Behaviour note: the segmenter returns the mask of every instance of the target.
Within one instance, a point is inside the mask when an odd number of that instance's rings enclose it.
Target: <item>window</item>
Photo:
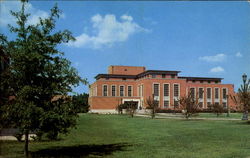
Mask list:
[[[211,88],[207,88],[207,99],[211,99]]]
[[[223,104],[223,108],[227,108],[227,103],[225,102],[221,103]]]
[[[200,81],[200,83],[203,83],[203,81]]]
[[[132,86],[128,86],[128,96],[132,96]]]
[[[222,90],[223,99],[227,99],[227,90],[228,89],[224,88]]]
[[[219,99],[219,88],[215,88],[215,99]]]
[[[211,102],[207,102],[207,108],[209,109],[213,108],[211,106]]]
[[[193,99],[195,99],[195,88],[190,88],[190,94]]]
[[[112,90],[112,96],[116,96],[116,86],[114,85],[113,84],[111,88]]]
[[[153,89],[154,91],[153,92],[154,96],[159,96],[159,84],[153,84]]]
[[[211,83],[211,81],[208,81],[208,83]]]
[[[162,78],[166,78],[166,74],[162,74]]]
[[[174,105],[176,108],[179,104],[178,100],[174,100]]]
[[[199,88],[199,99],[203,99],[203,88]]]
[[[103,96],[107,96],[108,94],[108,86],[107,85],[103,85]]]
[[[143,88],[144,88],[142,84],[141,86],[141,96],[143,96]]]
[[[173,74],[172,73],[171,78],[175,78],[175,75]]]
[[[120,96],[124,96],[124,86],[120,86]]]
[[[164,84],[164,96],[169,96],[169,84]]]
[[[152,78],[156,78],[156,74],[152,74]]]
[[[122,78],[122,80],[126,80],[126,78]]]
[[[164,100],[164,108],[168,108],[169,106],[169,101],[168,100]]]
[[[174,97],[178,97],[179,95],[179,85],[178,84],[174,84]]]
[[[192,80],[193,83],[195,83],[195,80]]]

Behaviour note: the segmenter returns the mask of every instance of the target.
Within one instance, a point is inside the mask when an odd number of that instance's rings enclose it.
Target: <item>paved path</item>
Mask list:
[[[171,114],[172,115],[166,114],[156,114],[156,117],[154,118],[163,119],[187,119],[182,115],[178,115],[180,114],[175,115]],[[197,117],[192,117],[188,119],[193,120],[229,120],[238,121],[242,119],[232,118],[213,118]],[[135,114],[135,116],[144,117],[151,117],[150,115],[144,114]]]

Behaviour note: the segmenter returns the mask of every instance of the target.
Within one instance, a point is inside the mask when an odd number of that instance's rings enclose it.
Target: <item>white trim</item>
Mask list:
[[[155,94],[154,90],[154,86],[155,84],[159,85],[158,90],[158,92],[159,96],[154,96],[154,99],[158,101],[160,100],[160,83],[154,82],[152,84],[152,90],[153,94]]]
[[[133,85],[127,85],[127,96],[130,97],[134,96],[133,95]],[[129,88],[128,87],[131,86],[131,96],[128,95],[129,94],[128,91],[129,93]]]
[[[104,96],[106,97],[109,96],[108,93],[108,85],[107,84],[103,84],[102,87],[102,96]],[[107,95],[105,96],[104,93],[104,86],[107,86]]]
[[[165,107],[164,101],[165,103],[165,101],[169,101],[168,109],[169,107],[170,109],[170,102],[171,92],[170,94],[171,90],[170,87],[170,83],[163,83],[162,89],[163,89],[162,93],[163,91],[163,105],[162,103],[163,107],[164,109]],[[170,96],[164,96],[164,89],[165,85],[168,85],[168,95]]]
[[[123,105],[125,101],[134,101],[138,102],[138,108],[137,106],[138,110],[141,105],[141,103],[140,99],[122,99],[122,101]]]
[[[198,98],[199,104],[201,101],[202,105],[202,108],[206,107],[204,105],[204,87],[199,87],[198,88]],[[200,88],[203,90],[202,98],[199,97],[200,95]]]
[[[180,83],[174,83],[172,84],[173,86],[173,106],[174,104],[175,99],[177,101],[178,101],[180,97]],[[174,85],[178,85],[178,96],[174,96]],[[178,103],[178,105],[179,105],[179,104]]]
[[[222,89],[221,87],[222,93],[222,102],[226,102],[227,104],[227,98],[228,92],[228,88],[224,87]],[[226,89],[226,99],[223,98],[223,89]]]
[[[111,96],[113,97],[117,96],[117,85],[112,84],[111,87]],[[113,91],[112,87],[114,86],[115,88],[115,96],[112,95]]]
[[[124,97],[125,97],[125,93],[126,93],[125,89],[125,85],[119,85],[119,95],[117,96]],[[120,92],[121,87],[123,87],[123,96],[120,95],[121,93],[120,94],[121,90]]]
[[[218,102],[220,105],[220,88],[218,87],[214,87],[214,102]],[[215,92],[217,88],[218,90],[218,98],[215,98],[215,94],[217,94]]]

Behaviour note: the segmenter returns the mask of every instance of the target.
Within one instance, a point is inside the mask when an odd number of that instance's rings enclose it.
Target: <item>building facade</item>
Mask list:
[[[157,101],[159,108],[164,109],[178,107],[180,97],[187,95],[189,93],[196,98],[198,98],[200,103],[200,108],[207,109],[213,104],[222,104],[225,108],[236,106],[229,96],[230,95],[234,95],[234,84],[222,84],[221,82],[222,78],[193,77],[188,77],[178,76],[179,71],[146,70],[146,67],[128,66],[108,66],[108,74],[99,74],[95,77],[96,81],[90,85],[89,92],[89,103],[91,112],[114,112],[119,104],[127,102],[136,102],[138,109],[143,109],[147,107],[146,103],[146,99],[150,97]]]

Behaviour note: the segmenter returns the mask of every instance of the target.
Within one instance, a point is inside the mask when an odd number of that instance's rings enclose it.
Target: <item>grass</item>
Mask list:
[[[79,118],[79,123],[77,129],[73,129],[67,136],[61,136],[62,140],[58,141],[30,142],[30,150],[33,156],[42,157],[104,157],[117,158],[115,157],[129,158],[133,157],[140,158],[172,158],[170,157],[179,158],[187,157],[198,158],[231,158],[235,157],[240,158],[245,158],[250,156],[250,125],[242,121],[219,121],[197,120],[154,119],[139,117],[130,118],[128,115],[108,115],[86,114],[81,114]],[[14,141],[1,141],[1,146],[0,155],[7,157],[23,157],[22,153],[23,143],[19,143]]]

